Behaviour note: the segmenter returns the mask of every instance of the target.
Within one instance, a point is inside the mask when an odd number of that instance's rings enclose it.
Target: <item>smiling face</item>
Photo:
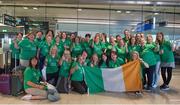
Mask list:
[[[163,34],[159,33],[156,35],[156,39],[160,42],[164,41],[163,40]]]
[[[132,59],[135,60],[139,59],[139,54],[137,52],[133,52],[132,55]]]
[[[34,40],[34,36],[31,32],[28,36],[29,40],[33,41]]]
[[[117,57],[117,54],[115,52],[111,52],[111,59],[114,61],[116,61]]]
[[[153,42],[153,38],[152,35],[147,35],[147,41],[148,43],[152,43]]]

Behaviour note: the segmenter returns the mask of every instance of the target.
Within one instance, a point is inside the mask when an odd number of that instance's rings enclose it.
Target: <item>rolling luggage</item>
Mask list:
[[[8,51],[6,51],[5,54],[5,73],[0,75],[0,93],[6,94],[10,95],[8,94],[11,94],[11,75],[7,73],[8,71]]]
[[[15,62],[15,67],[12,71],[11,80],[11,95],[16,96],[21,95],[19,94],[24,93],[23,88],[23,72],[25,69],[25,67],[21,66],[16,66],[16,60]],[[16,56],[15,57],[16,59]]]

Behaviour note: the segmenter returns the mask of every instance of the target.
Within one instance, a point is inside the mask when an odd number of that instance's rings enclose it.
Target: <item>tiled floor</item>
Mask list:
[[[162,91],[158,89],[156,89],[153,93],[143,92],[142,96],[137,96],[133,93],[101,93],[93,95],[80,95],[76,93],[72,92],[71,94],[61,94],[61,100],[57,102],[53,103],[52,103],[47,100],[38,100],[24,101],[20,99],[22,97],[16,97],[4,95],[0,95],[0,104],[29,104],[27,105],[34,104],[180,104],[180,67],[176,67],[179,68],[173,71],[173,77],[170,86],[171,89],[168,91]]]

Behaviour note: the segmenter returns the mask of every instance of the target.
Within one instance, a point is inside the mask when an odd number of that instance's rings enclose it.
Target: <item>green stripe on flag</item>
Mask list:
[[[103,80],[102,75],[102,70],[99,68],[95,68],[94,66],[94,68],[86,66],[85,68],[84,66],[85,73],[85,77],[87,85],[89,89],[89,93],[96,93],[105,91],[104,88]]]

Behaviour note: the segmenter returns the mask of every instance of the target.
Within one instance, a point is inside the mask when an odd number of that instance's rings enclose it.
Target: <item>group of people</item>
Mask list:
[[[83,66],[86,66],[102,68],[115,68],[120,66],[131,61],[139,59],[142,63],[142,82],[145,90],[151,90],[157,87],[159,82],[160,74],[160,70],[163,79],[163,83],[159,88],[163,90],[168,90],[172,75],[172,70],[175,66],[173,51],[175,50],[174,46],[167,40],[164,39],[164,34],[161,32],[157,32],[155,42],[151,34],[144,35],[143,33],[139,33],[132,35],[129,30],[125,30],[123,36],[119,35],[115,36],[110,36],[108,42],[106,33],[98,33],[91,39],[91,34],[87,34],[83,37],[79,36],[74,33],[68,35],[64,32],[60,32],[55,36],[53,30],[48,30],[44,36],[42,30],[35,33],[28,33],[24,38],[22,33],[18,33],[15,38],[12,42],[10,46],[12,53],[11,66],[15,68],[15,64],[27,67],[24,73],[24,88],[27,93],[33,95],[30,99],[39,99],[47,97],[47,87],[43,84],[39,83],[40,79],[48,82],[51,81],[52,85],[56,86],[57,84],[58,78],[64,77],[71,81],[71,85],[73,88],[73,90],[81,94],[85,94],[87,91],[87,87],[84,81],[83,72]],[[46,70],[46,78],[42,78],[41,70],[45,68]]]

